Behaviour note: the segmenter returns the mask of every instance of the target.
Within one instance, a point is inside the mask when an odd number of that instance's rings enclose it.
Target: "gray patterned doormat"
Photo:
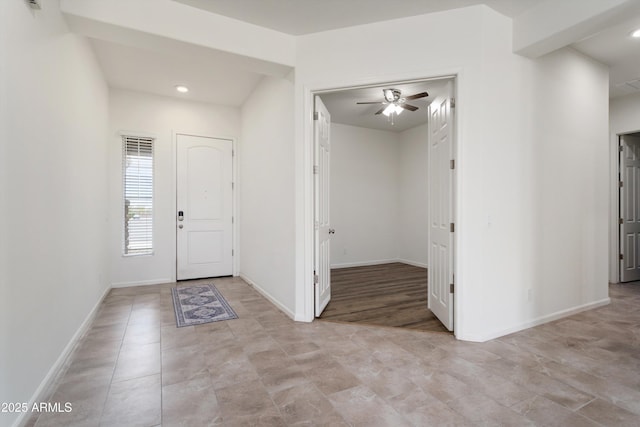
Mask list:
[[[203,284],[184,287],[172,288],[172,294],[176,319],[177,327],[182,327],[202,324],[233,319],[238,319],[237,315],[225,299],[213,284]]]

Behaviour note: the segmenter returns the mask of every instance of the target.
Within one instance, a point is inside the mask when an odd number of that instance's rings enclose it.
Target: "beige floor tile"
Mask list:
[[[271,417],[273,416],[280,417],[279,412],[263,385],[259,380],[255,380],[236,384],[216,390],[216,394],[225,422],[234,418],[249,417],[259,417],[264,416]]]
[[[149,426],[161,423],[161,390],[160,375],[154,375],[146,377],[133,379],[114,383],[111,385],[100,424],[102,426]]]
[[[361,385],[328,395],[328,397],[332,404],[345,420],[352,425],[357,426],[410,426],[411,423],[371,390]]]
[[[616,426],[620,427],[627,426],[635,426],[636,427],[640,425],[640,416],[630,412],[620,407],[601,399],[597,399],[579,410],[578,414],[582,415],[595,421],[603,425],[610,426]]]
[[[201,375],[208,373],[207,366],[199,346],[197,345],[190,345],[192,346],[178,347],[168,349],[162,352],[162,385],[164,386],[185,381],[191,380]]]
[[[222,425],[226,426],[273,425],[307,426],[386,425],[553,425],[589,427],[595,425],[640,425],[640,286],[610,286],[612,304],[485,343],[461,343],[448,334],[317,321],[312,323],[295,323],[237,277],[212,280],[241,318],[184,328],[176,328],[170,290],[173,284],[112,290],[68,362],[66,373],[59,378],[50,401],[71,401],[74,411],[64,414],[43,414],[31,418],[31,425],[50,426],[133,425]],[[187,284],[213,282],[205,279]]]
[[[160,343],[152,343],[150,344],[128,344],[122,346],[116,365],[113,377],[114,382],[149,376],[149,375],[160,374],[161,370],[160,359]]]
[[[448,406],[456,412],[464,417],[475,425],[490,425],[513,426],[533,426],[536,424],[524,416],[511,409],[501,405],[484,394],[472,392],[448,403]]]
[[[568,425],[581,425],[586,427],[598,425],[590,420],[581,416],[570,410],[552,401],[540,396],[536,396],[512,406],[511,408],[535,423],[537,425],[564,427]]]
[[[162,425],[166,427],[169,426],[192,426],[194,427],[223,425],[222,414],[217,402],[212,380],[209,374],[205,373],[196,377],[191,380],[162,387]]]

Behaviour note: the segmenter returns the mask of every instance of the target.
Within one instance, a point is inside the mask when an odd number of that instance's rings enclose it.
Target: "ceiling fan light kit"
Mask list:
[[[400,115],[404,110],[415,111],[420,108],[406,103],[406,100],[420,99],[428,96],[428,92],[422,92],[403,98],[401,96],[401,90],[391,88],[381,89],[383,90],[384,101],[369,101],[357,102],[357,104],[379,104],[384,105],[374,115],[378,115],[382,114],[388,118],[393,126],[394,124],[394,115]]]

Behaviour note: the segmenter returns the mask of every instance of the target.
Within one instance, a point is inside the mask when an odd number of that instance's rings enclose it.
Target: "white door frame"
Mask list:
[[[232,159],[232,177],[234,184],[234,188],[232,192],[232,213],[234,220],[232,223],[232,247],[234,252],[232,268],[232,273],[234,277],[239,275],[239,254],[240,250],[239,245],[238,197],[237,196],[239,187],[238,176],[238,154],[236,138],[234,137],[218,135],[209,135],[198,133],[174,130],[172,133],[172,144],[171,149],[173,161],[172,164],[173,171],[172,172],[172,192],[173,196],[172,201],[172,212],[177,215],[177,139],[179,135],[229,140],[232,141],[232,148],[233,152]],[[177,274],[177,232],[172,232],[172,257],[174,260],[172,275],[172,281],[176,282]],[[171,223],[175,226],[175,222]]]
[[[406,74],[393,76],[373,77],[358,80],[346,79],[342,81],[320,83],[302,87],[302,125],[303,137],[301,150],[303,161],[296,165],[296,186],[301,185],[302,206],[298,206],[297,216],[302,224],[303,232],[296,240],[296,246],[303,245],[299,254],[300,258],[296,258],[296,315],[295,320],[309,322],[315,320],[314,293],[313,279],[315,234],[313,212],[314,193],[313,178],[313,156],[314,142],[313,125],[314,97],[323,93],[372,86],[379,86],[392,83],[422,81],[446,78],[453,78],[456,103],[454,150],[457,174],[461,173],[460,166],[464,164],[461,155],[462,135],[461,130],[462,116],[463,107],[464,72],[459,68],[435,71],[432,75],[416,74]],[[458,227],[454,236],[454,273],[456,278],[454,304],[454,325],[460,325],[461,308],[464,304],[464,278],[459,267],[463,265],[462,248],[459,237]],[[460,195],[461,179],[456,179],[453,186],[454,222],[458,225],[462,209]],[[453,333],[457,334],[458,328]]]
[[[609,267],[610,271],[609,278],[609,283],[620,283],[621,276],[619,255],[620,253],[620,226],[619,222],[620,214],[620,196],[619,185],[621,169],[620,168],[620,153],[619,155],[620,137],[627,135],[640,133],[640,129],[633,131],[627,131],[613,134],[610,146],[610,169],[611,173],[610,178],[610,225],[609,232],[610,236],[609,249]]]

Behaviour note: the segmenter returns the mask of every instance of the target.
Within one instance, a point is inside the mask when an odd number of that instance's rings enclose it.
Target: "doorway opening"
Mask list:
[[[455,139],[453,118],[455,77],[400,82],[316,92],[314,102],[314,273],[316,318],[441,332],[453,330],[454,220]]]
[[[618,273],[617,278],[620,283],[640,281],[640,132],[618,135],[618,222]]]

